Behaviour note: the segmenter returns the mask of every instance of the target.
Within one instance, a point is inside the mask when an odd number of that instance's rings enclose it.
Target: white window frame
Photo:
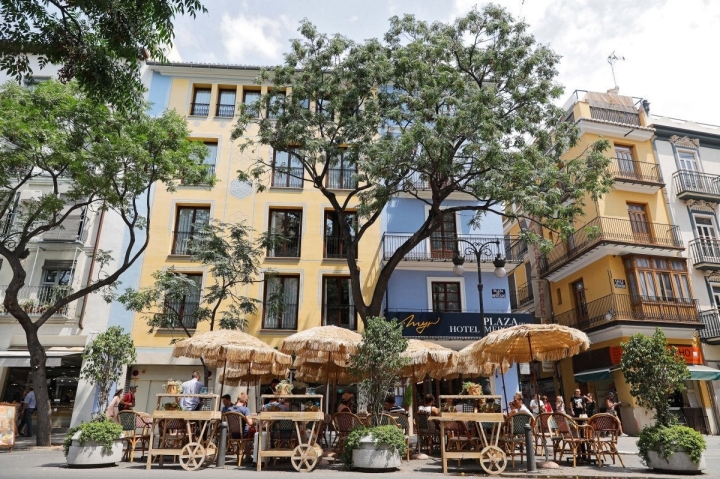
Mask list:
[[[465,278],[456,276],[443,276],[439,277],[426,277],[427,287],[427,311],[433,311],[432,284],[434,282],[442,282],[446,283],[451,282],[456,282],[460,284],[460,290],[461,312],[467,312],[467,306],[465,286]]]

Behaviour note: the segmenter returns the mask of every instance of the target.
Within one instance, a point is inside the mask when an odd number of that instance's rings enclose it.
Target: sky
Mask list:
[[[514,16],[528,23],[538,42],[549,46],[562,57],[557,81],[566,88],[559,105],[575,90],[605,91],[615,86],[608,58],[612,54],[625,59],[615,62],[615,76],[621,94],[648,99],[653,114],[720,126],[720,95],[715,93],[720,77],[720,62],[717,51],[720,44],[720,1],[685,0],[495,0]],[[357,41],[381,37],[388,28],[388,19],[395,15],[412,14],[421,20],[449,22],[464,14],[476,5],[481,7],[486,3],[473,0],[203,0],[209,12],[194,19],[183,17],[176,20],[176,40],[170,59],[175,61],[256,65],[273,65],[281,63],[291,39],[300,37],[297,30],[302,19],[307,18],[326,34],[340,33]]]

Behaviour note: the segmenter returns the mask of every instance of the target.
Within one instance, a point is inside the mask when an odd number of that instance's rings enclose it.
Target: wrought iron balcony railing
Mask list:
[[[297,167],[290,168],[284,167],[273,171],[272,178],[272,187],[297,188],[303,188],[303,168]]]
[[[641,126],[638,112],[632,112],[600,107],[590,106],[591,118],[594,119],[636,126]]]
[[[715,202],[720,202],[720,175],[715,175],[687,170],[679,170],[673,174],[673,181],[676,194],[679,199],[702,199]]]
[[[329,259],[339,259],[346,258],[348,253],[347,249],[344,244],[342,237],[339,235],[325,235],[324,240],[324,258]],[[355,256],[357,257],[357,253]]]
[[[540,274],[546,274],[550,272],[598,245],[608,243],[635,245],[641,244],[663,248],[683,249],[682,241],[679,234],[678,227],[673,225],[607,217],[597,217],[580,228],[564,242],[558,243],[546,257],[541,258],[540,267]]]
[[[513,309],[517,309],[526,305],[530,303],[534,300],[534,295],[532,286],[531,282],[527,282],[523,284],[518,286],[517,286],[515,290],[511,292],[510,296],[511,308]]]
[[[218,104],[217,107],[216,116],[219,117],[231,118],[234,116],[235,106],[234,104]]]
[[[29,315],[41,315],[46,312],[48,308],[72,292],[70,286],[44,285],[37,285],[35,286],[23,286],[18,293],[18,302],[20,307]],[[60,316],[68,316],[69,305],[65,305],[54,314]],[[10,314],[5,308],[0,300],[0,313],[4,315]],[[4,299],[7,284],[0,287],[0,293]]]
[[[208,116],[209,112],[209,103],[191,103],[191,116]]]
[[[645,183],[649,183],[664,184],[660,170],[659,165],[655,163],[635,161],[622,158],[616,158],[609,164],[609,171],[615,178],[625,181],[635,181]]]
[[[720,240],[705,238],[700,238],[689,242],[690,255],[693,265],[701,269],[720,269]]]
[[[716,309],[700,312],[700,321],[705,324],[705,328],[699,330],[700,337],[707,340],[712,339],[720,340],[720,312]]]
[[[331,325],[352,330],[357,330],[356,311],[353,305],[325,305],[324,312],[323,325]]]
[[[272,258],[286,257],[289,258],[296,258],[300,257],[300,250],[301,240],[299,236],[290,236],[270,246],[267,251],[267,257]]]
[[[499,244],[489,244],[483,251],[482,262],[492,262],[498,254],[507,261],[513,263],[521,263],[527,250],[527,245],[525,241],[516,237],[473,235],[432,235],[431,237],[421,242],[404,256],[404,261],[451,261],[457,249],[467,262],[473,262],[477,259],[472,255],[465,255],[465,249],[463,240],[475,243],[485,243],[497,240]],[[412,235],[408,233],[385,233],[382,240],[383,259],[388,260]]]
[[[665,298],[652,296],[611,294],[566,312],[554,316],[554,322],[582,330],[587,330],[616,321],[622,320],[696,323],[700,323],[697,300],[688,298]]]

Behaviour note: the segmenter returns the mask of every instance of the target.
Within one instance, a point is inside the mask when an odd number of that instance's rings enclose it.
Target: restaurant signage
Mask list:
[[[399,319],[403,326],[403,336],[412,337],[441,337],[453,339],[458,338],[482,338],[482,327],[480,323],[479,313],[422,312],[398,311],[389,311],[386,317]],[[521,324],[528,324],[533,323],[533,315],[526,313],[486,313],[484,319],[486,333]]]

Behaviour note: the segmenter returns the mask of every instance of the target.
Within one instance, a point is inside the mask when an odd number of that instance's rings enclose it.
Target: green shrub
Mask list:
[[[87,441],[95,441],[103,446],[103,452],[110,453],[114,442],[121,437],[123,430],[120,424],[109,420],[102,415],[99,420],[83,423],[69,430],[66,436],[63,447],[65,456],[67,456],[71,445],[73,436],[77,431],[81,431],[79,442],[81,446]]]
[[[389,446],[388,455],[397,452],[401,457],[405,455],[407,448],[405,436],[399,428],[391,425],[385,426],[363,427],[357,427],[350,432],[345,443],[342,456],[344,469],[351,469],[353,465],[352,460],[352,450],[360,448],[360,439],[364,436],[370,434],[375,442],[375,443]]]
[[[657,452],[667,461],[670,456],[681,449],[686,452],[694,463],[699,463],[702,454],[705,450],[707,446],[703,436],[698,432],[690,428],[683,426],[670,426],[668,427],[656,425],[644,428],[640,435],[637,443],[639,450],[639,454],[644,464],[648,466],[648,452],[653,451]]]

